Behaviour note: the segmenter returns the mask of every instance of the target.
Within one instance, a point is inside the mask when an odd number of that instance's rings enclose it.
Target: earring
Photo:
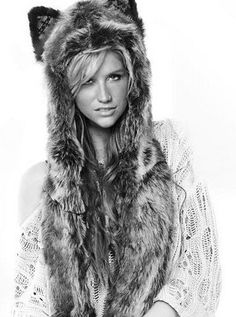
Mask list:
[[[75,116],[75,105],[72,105],[69,110],[68,113],[69,111],[69,123],[71,127],[72,132],[76,137],[76,131]]]
[[[72,124],[74,119],[75,113],[75,106],[73,105],[69,108],[68,113],[69,111],[69,122],[71,126]]]
[[[73,135],[76,136],[77,134],[76,125],[75,120],[74,118],[71,126],[71,127]]]

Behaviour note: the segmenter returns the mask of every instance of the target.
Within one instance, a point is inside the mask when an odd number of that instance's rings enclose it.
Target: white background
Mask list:
[[[220,253],[223,272],[223,287],[217,317],[223,317],[235,314],[234,295],[236,280],[235,273],[236,211],[232,201],[236,193],[235,176],[236,118],[236,4],[235,0],[165,0],[137,0],[139,10],[146,26],[148,55],[152,63],[153,81],[153,111],[155,119],[173,117],[184,122],[195,153],[195,160],[199,175],[205,179],[208,185],[217,220],[220,244]],[[27,18],[27,13],[31,7],[38,5],[50,6],[56,9],[62,9],[73,3],[69,1],[46,1],[22,0],[1,4],[0,30],[1,34],[1,86],[0,143],[1,154],[0,173],[1,177],[0,188],[1,201],[0,244],[0,316],[10,316],[10,305],[13,283],[13,275],[16,234],[17,230],[17,194],[20,177],[29,166],[46,158],[45,150],[46,138],[46,96],[41,65],[35,62],[32,50]]]

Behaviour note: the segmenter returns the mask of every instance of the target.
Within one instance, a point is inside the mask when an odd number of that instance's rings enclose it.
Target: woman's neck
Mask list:
[[[111,130],[108,128],[106,129],[94,126],[89,126],[89,132],[91,136],[96,153],[96,155],[98,162],[103,162],[103,164],[106,160],[106,145],[109,139],[111,134]]]

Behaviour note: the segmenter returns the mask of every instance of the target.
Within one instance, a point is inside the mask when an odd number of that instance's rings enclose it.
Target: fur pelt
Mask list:
[[[89,269],[82,272],[87,256],[83,246],[87,228],[82,216],[86,212],[81,193],[81,171],[84,165],[84,152],[80,143],[73,133],[69,112],[70,106],[74,102],[69,86],[66,74],[67,63],[71,58],[89,48],[98,48],[108,45],[120,44],[128,53],[132,62],[134,73],[134,87],[129,96],[128,112],[122,123],[121,128],[125,139],[120,156],[120,162],[116,180],[115,189],[118,194],[117,208],[123,220],[123,233],[119,245],[123,257],[114,284],[110,286],[105,308],[104,317],[136,317],[143,316],[151,306],[154,298],[166,281],[170,262],[170,252],[175,208],[172,197],[172,177],[158,142],[154,137],[150,98],[150,69],[144,45],[144,29],[134,0],[88,0],[78,2],[63,12],[46,7],[35,7],[29,13],[30,29],[36,58],[44,63],[46,76],[50,93],[48,116],[48,160],[49,168],[45,186],[43,211],[42,234],[45,260],[49,273],[50,298],[55,311],[54,316],[68,317],[93,316],[94,312],[90,299],[89,285],[93,272]]]

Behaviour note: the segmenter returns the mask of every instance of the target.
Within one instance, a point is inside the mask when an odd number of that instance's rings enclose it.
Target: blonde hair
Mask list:
[[[105,168],[101,170],[96,159],[96,153],[88,127],[86,118],[75,105],[74,114],[75,133],[84,151],[85,157],[85,162],[81,174],[82,182],[81,186],[82,198],[85,204],[86,212],[86,220],[90,227],[86,238],[87,242],[86,252],[90,255],[91,262],[98,274],[98,279],[103,282],[108,275],[110,280],[115,278],[110,270],[108,255],[109,253],[109,248],[111,244],[116,248],[118,244],[120,231],[117,225],[116,196],[117,194],[113,186],[117,175],[117,171],[120,167],[120,154],[125,143],[125,136],[121,129],[122,121],[126,118],[130,102],[129,95],[135,84],[131,59],[129,53],[121,46],[111,47],[107,46],[97,50],[87,50],[80,54],[74,56],[68,65],[67,74],[70,88],[73,98],[79,92],[81,85],[94,75],[103,62],[108,51],[117,52],[121,57],[125,68],[129,77],[128,81],[127,106],[126,110],[112,127],[110,137],[106,146],[106,157]],[[105,225],[107,216],[113,229],[107,229]],[[117,254],[116,259],[119,264],[121,254]],[[114,206],[110,205],[109,201],[114,203]]]

